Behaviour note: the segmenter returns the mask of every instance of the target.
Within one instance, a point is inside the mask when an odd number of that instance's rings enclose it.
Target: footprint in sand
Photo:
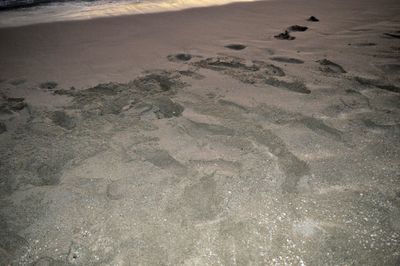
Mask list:
[[[398,87],[394,85],[385,83],[385,81],[375,79],[371,79],[360,77],[354,77],[354,80],[358,82],[361,85],[368,87],[375,87],[384,90],[397,93],[400,93],[400,87]]]
[[[43,89],[51,90],[55,89],[58,85],[58,83],[53,81],[46,81],[48,82],[44,82],[39,85],[40,88]]]
[[[17,265],[9,262],[15,258],[23,254],[28,251],[29,247],[27,240],[19,235],[13,232],[7,228],[7,225],[0,221],[1,228],[0,235],[1,242],[0,243],[0,265]]]
[[[20,111],[26,107],[27,105],[24,98],[16,97],[7,97],[9,98],[4,97],[0,103],[0,114],[11,114],[14,112]]]
[[[288,26],[287,31],[292,32],[303,32],[307,30],[308,28],[309,27],[297,25],[293,25],[289,27]]]
[[[185,166],[178,161],[172,156],[170,155],[168,151],[155,148],[151,147],[146,147],[148,148],[139,149],[135,151],[135,153],[142,157],[146,161],[160,168],[171,172],[176,175],[182,175],[187,173],[187,170]]]
[[[400,31],[396,31],[394,32],[388,32],[383,34],[385,38],[396,39],[400,39]]]
[[[368,47],[375,46],[378,44],[371,42],[359,42],[361,43],[357,43],[353,44],[354,46],[361,47]]]
[[[167,118],[177,117],[181,115],[184,109],[184,107],[178,103],[172,101],[169,97],[165,96],[162,96],[158,97],[153,100],[153,104],[156,109],[154,111],[158,119]]]
[[[262,70],[269,76],[277,76],[281,77],[285,76],[285,73],[282,68],[279,67],[272,64],[269,64],[265,62],[261,61],[253,61],[254,65],[258,67]]]
[[[224,74],[232,76],[234,78],[239,80],[244,83],[254,84],[257,83],[263,83],[265,77],[276,76],[280,77],[285,76],[285,72],[279,67],[269,63],[262,61],[255,61],[249,62],[243,59],[235,57],[212,57],[194,63],[193,65],[197,67],[205,68],[210,69],[215,71],[219,71]]]
[[[315,61],[320,64],[320,70],[325,73],[342,74],[347,72],[339,65],[331,61],[326,59]]]
[[[247,46],[240,44],[231,44],[224,46],[229,49],[236,50],[242,50],[246,48]]]
[[[21,79],[15,79],[10,81],[9,83],[12,85],[16,86],[26,83],[27,80],[23,78],[19,78]]]
[[[278,57],[271,57],[270,59],[274,61],[285,63],[296,64],[303,64],[304,62],[304,61],[299,59],[287,57],[282,57],[276,56]]]
[[[167,59],[172,62],[181,62],[190,61],[192,59],[192,55],[185,53],[177,53],[179,54],[169,55],[168,54]]]
[[[76,124],[73,118],[68,115],[63,111],[56,111],[51,114],[51,117],[50,117],[54,124],[55,124],[65,129],[69,130],[73,129],[76,125]]]
[[[306,86],[305,84],[299,81],[289,82],[276,79],[271,77],[272,78],[265,79],[265,83],[272,86],[285,89],[291,91],[304,94],[310,94],[311,92]]]
[[[183,208],[188,215],[193,219],[198,220],[207,220],[214,219],[221,211],[222,198],[219,194],[217,190],[217,183],[212,175],[202,177],[198,182],[192,185],[185,187],[184,192],[182,196]]]
[[[400,64],[396,64],[395,63],[391,64],[387,64],[381,65],[378,67],[386,74],[396,74],[396,75],[400,74]]]

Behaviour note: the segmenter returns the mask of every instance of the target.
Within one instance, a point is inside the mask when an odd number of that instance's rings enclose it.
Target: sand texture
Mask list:
[[[0,265],[400,265],[400,2],[392,0],[375,1],[337,0],[283,0],[239,4],[148,15],[141,15],[0,29]]]

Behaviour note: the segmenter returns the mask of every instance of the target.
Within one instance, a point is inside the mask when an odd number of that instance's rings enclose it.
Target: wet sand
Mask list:
[[[399,1],[348,1],[284,0],[238,4],[149,15],[141,15],[0,29],[0,196],[0,265],[358,265],[397,265],[400,261],[400,68]]]

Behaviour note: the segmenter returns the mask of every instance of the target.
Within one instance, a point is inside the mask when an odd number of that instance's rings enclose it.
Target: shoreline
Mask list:
[[[16,9],[1,13],[0,22],[0,27],[4,28],[47,23],[89,20],[91,19],[113,17],[137,15],[138,14],[154,14],[166,12],[180,11],[182,10],[196,8],[220,6],[238,3],[254,2],[258,0],[220,0],[217,4],[211,0],[191,0],[183,2],[173,2],[176,0],[166,0],[166,2],[130,2],[126,1],[118,2],[91,1],[87,2],[76,2],[67,0],[58,2],[50,2],[37,9],[23,9],[25,10]]]

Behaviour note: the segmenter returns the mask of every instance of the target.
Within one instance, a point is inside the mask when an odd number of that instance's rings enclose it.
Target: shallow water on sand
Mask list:
[[[120,1],[116,0],[101,0],[97,1],[87,1],[57,2],[38,6],[5,11],[0,11],[0,27],[10,27],[58,21],[81,20],[102,17],[116,16],[134,14],[153,13],[158,12],[178,10],[187,8],[220,5],[236,2],[250,2],[256,0],[124,0]]]

